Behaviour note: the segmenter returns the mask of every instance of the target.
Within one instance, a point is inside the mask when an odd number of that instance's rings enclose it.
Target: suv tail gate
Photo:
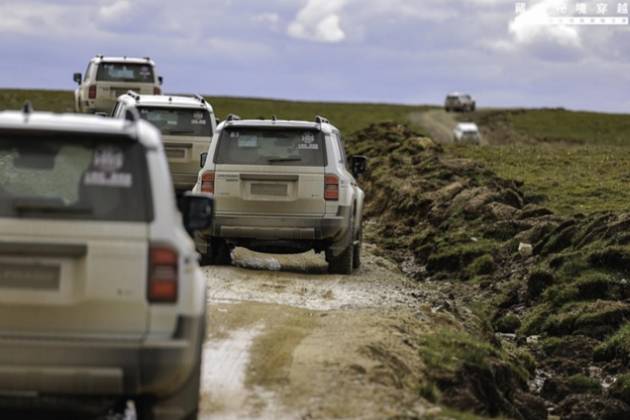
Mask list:
[[[100,224],[94,223],[78,225],[73,222],[59,222],[52,226],[49,222],[33,221],[16,221],[1,220],[3,234],[0,243],[0,336],[36,335],[60,337],[85,336],[125,337],[132,339],[141,338],[147,330],[148,308],[146,301],[146,287],[148,252],[147,231],[146,226],[106,223]]]
[[[146,334],[149,309],[146,296],[148,262],[148,232],[153,213],[145,151],[139,143],[123,136],[101,136],[94,134],[53,134],[23,133],[4,134],[0,132],[0,260],[0,336],[35,335],[61,337],[81,336],[141,338]]]
[[[236,127],[227,127],[222,133],[215,154],[215,174],[203,174],[214,177],[214,190],[216,210],[218,214],[238,214],[286,216],[322,216],[325,212],[325,200],[324,196],[326,156],[324,136],[319,130],[307,128],[267,127]]]

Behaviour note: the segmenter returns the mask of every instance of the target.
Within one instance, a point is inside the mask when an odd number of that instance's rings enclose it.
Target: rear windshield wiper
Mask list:
[[[297,162],[302,161],[302,158],[270,158],[272,159],[268,159],[269,164],[270,163],[281,162]]]
[[[52,214],[89,214],[93,213],[93,209],[88,206],[66,206],[62,204],[47,202],[46,201],[39,203],[31,201],[19,201],[14,203],[13,207],[17,214],[29,213]]]

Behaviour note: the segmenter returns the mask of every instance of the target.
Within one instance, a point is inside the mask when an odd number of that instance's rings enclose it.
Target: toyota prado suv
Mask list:
[[[452,93],[446,96],[444,108],[448,112],[453,111],[468,112],[472,112],[476,110],[476,103],[471,96],[467,94],[456,93]]]
[[[32,113],[26,106],[23,112],[0,112],[0,394],[23,398],[27,407],[53,400],[135,399],[139,418],[196,418],[199,389],[202,344],[205,333],[205,280],[199,268],[194,243],[182,225],[182,216],[176,207],[172,189],[165,188],[171,181],[158,130],[130,113],[129,121],[86,116]],[[211,197],[189,195],[183,202],[183,217],[189,231],[206,227],[211,210]]]
[[[318,116],[314,122],[270,120],[243,120],[231,115],[219,126],[211,144],[194,191],[213,194],[215,210],[212,226],[204,235],[197,235],[197,246],[207,264],[226,264],[230,262],[230,248],[241,246],[255,251],[275,253],[301,253],[312,249],[324,253],[331,273],[349,274],[360,265],[364,192],[359,187],[355,178],[366,169],[366,158],[355,155],[347,162],[340,132],[324,118]]]
[[[75,112],[86,113],[99,113],[110,114],[119,96],[131,90],[143,94],[157,95],[161,94],[162,77],[157,75],[154,62],[149,58],[109,57],[99,55],[91,59],[84,75],[74,72],[73,79],[80,86],[74,91],[75,103]]]
[[[131,91],[119,98],[117,104],[112,113],[113,118],[124,118],[128,110],[134,108],[138,111],[140,117],[157,127],[161,132],[164,146],[175,188],[179,196],[186,191],[190,191],[195,185],[199,169],[201,155],[207,151],[216,127],[215,115],[211,106],[204,98],[198,95],[194,97],[140,95]]]

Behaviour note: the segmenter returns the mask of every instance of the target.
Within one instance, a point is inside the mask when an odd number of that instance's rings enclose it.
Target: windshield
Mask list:
[[[0,135],[0,217],[73,219],[135,222],[152,220],[151,198],[144,150],[139,143],[89,136],[52,136]]]
[[[200,109],[189,109],[167,108],[149,107],[143,108],[138,108],[141,118],[151,123],[159,129],[163,135],[200,136],[213,136],[213,131],[211,117],[208,111]]]
[[[153,67],[149,64],[131,63],[101,63],[98,67],[96,79],[98,81],[127,82],[150,83],[155,83]]]
[[[237,127],[224,129],[220,138],[215,157],[215,163],[220,164],[265,165],[300,166],[325,166],[326,162],[323,135],[320,131],[308,129],[274,128],[259,128]]]

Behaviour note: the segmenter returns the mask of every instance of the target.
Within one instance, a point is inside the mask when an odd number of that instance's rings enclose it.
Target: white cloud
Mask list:
[[[580,35],[576,27],[561,25],[550,25],[540,24],[550,16],[548,11],[552,8],[558,6],[563,3],[563,0],[544,0],[526,9],[527,11],[517,16],[509,25],[509,31],[517,45],[532,46],[553,45],[564,48],[573,49],[579,49],[582,45]]]
[[[114,2],[101,6],[98,10],[98,16],[102,19],[106,21],[114,21],[120,19],[124,17],[130,12],[131,6],[130,2],[127,0],[115,0]]]
[[[345,0],[308,0],[306,6],[300,10],[296,18],[288,27],[288,33],[291,37],[319,42],[335,43],[343,41],[347,36],[341,26],[341,22],[340,13],[346,2]]]

